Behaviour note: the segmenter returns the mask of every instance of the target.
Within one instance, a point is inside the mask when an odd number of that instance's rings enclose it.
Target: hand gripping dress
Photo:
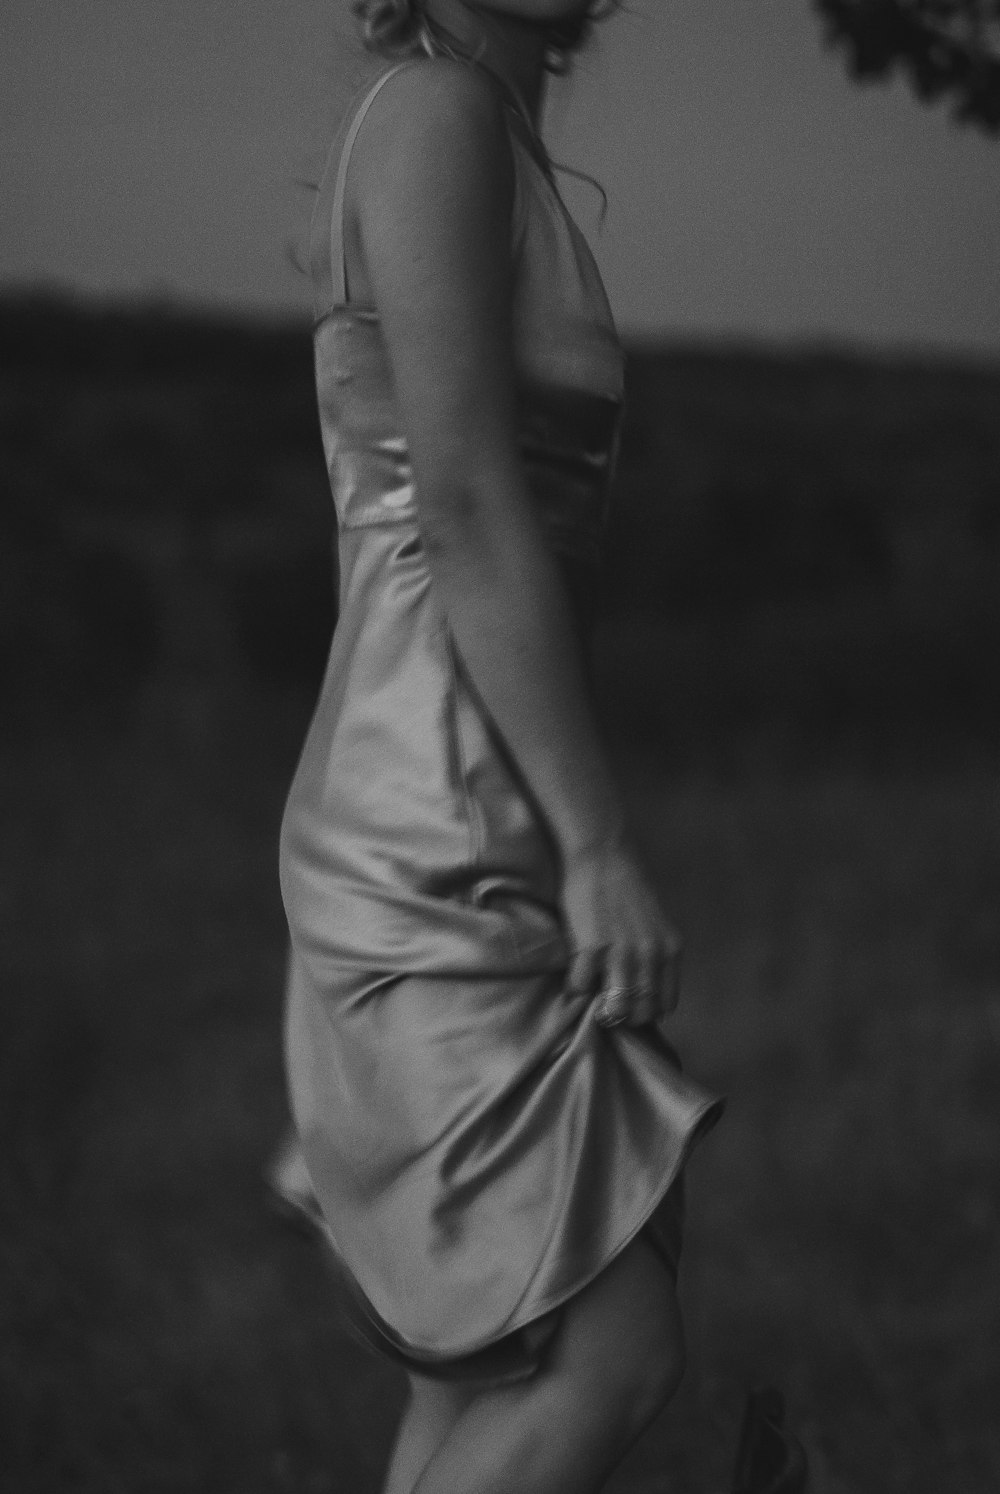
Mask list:
[[[423,553],[416,492],[377,313],[346,303],[341,214],[347,160],[368,103],[408,60],[387,70],[345,120],[320,187],[311,246],[316,305],[315,358],[319,411],[339,531],[340,611],[321,692],[288,799],[281,835],[280,879],[293,943],[286,1012],[286,1049],[292,1109],[351,1325],[370,1345],[422,1374],[502,1382],[532,1374],[559,1322],[558,1308],[596,1276],[641,1229],[674,1270],[680,1245],[680,1173],[691,1143],[717,1116],[721,1103],[685,1076],[658,1026],[604,1029],[594,1023],[591,1004],[566,991],[567,948],[558,908],[557,856],[546,824],[507,745],[467,677]],[[516,182],[511,231],[521,452],[533,499],[584,629],[596,578],[622,408],[623,358],[598,272],[584,239],[564,209],[529,124],[506,103]]]

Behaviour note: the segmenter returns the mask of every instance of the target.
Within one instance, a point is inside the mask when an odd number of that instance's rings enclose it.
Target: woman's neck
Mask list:
[[[480,8],[466,0],[425,0],[424,10],[433,32],[460,53],[473,59],[494,73],[523,104],[534,127],[538,128],[543,99],[545,78],[545,37],[538,25],[490,9]]]

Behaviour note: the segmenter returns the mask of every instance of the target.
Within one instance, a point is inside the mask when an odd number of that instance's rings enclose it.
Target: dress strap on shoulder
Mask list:
[[[335,307],[346,303],[347,295],[343,223],[344,194],[351,153],[368,109],[382,88],[395,74],[420,61],[421,57],[408,57],[385,70],[370,87],[349,119],[345,134],[339,131],[315,202],[311,231],[311,265],[314,293],[314,308],[318,320]],[[335,176],[333,170],[338,140],[343,139]],[[328,236],[322,229],[329,227]]]

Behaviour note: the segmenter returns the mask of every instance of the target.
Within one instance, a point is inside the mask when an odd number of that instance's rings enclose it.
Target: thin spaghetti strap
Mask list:
[[[333,306],[347,304],[346,266],[344,250],[343,211],[347,173],[351,154],[360,129],[369,108],[381,89],[392,76],[419,61],[420,57],[410,57],[396,64],[381,74],[364,98],[353,119],[345,139],[338,166],[330,216],[330,235],[329,250],[331,302]]]
[[[349,123],[338,156],[339,132],[333,143],[314,206],[310,230],[310,261],[315,316],[317,324],[334,308],[347,305],[347,294],[343,215],[347,174],[352,150],[367,112],[382,87],[397,73],[424,60],[423,54],[404,59],[390,67],[378,77],[365,94],[353,115],[348,111]],[[529,148],[536,156],[540,146],[535,133],[520,104],[492,73],[487,73],[499,86],[506,105],[523,119],[529,138]],[[547,162],[539,158],[544,170]]]

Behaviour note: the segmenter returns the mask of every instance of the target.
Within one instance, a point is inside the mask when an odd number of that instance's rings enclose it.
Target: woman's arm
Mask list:
[[[564,585],[542,538],[518,451],[511,321],[511,218],[515,170],[500,101],[491,81],[470,67],[439,58],[404,71],[378,96],[359,135],[349,173],[347,210],[356,225],[372,295],[380,316],[414,471],[421,533],[430,571],[463,663],[516,758],[552,830],[564,863],[564,905],[577,953],[572,980],[581,989],[594,990],[602,978],[621,985],[657,983],[673,937],[626,845],[621,803],[600,744],[585,684],[583,662]]]

